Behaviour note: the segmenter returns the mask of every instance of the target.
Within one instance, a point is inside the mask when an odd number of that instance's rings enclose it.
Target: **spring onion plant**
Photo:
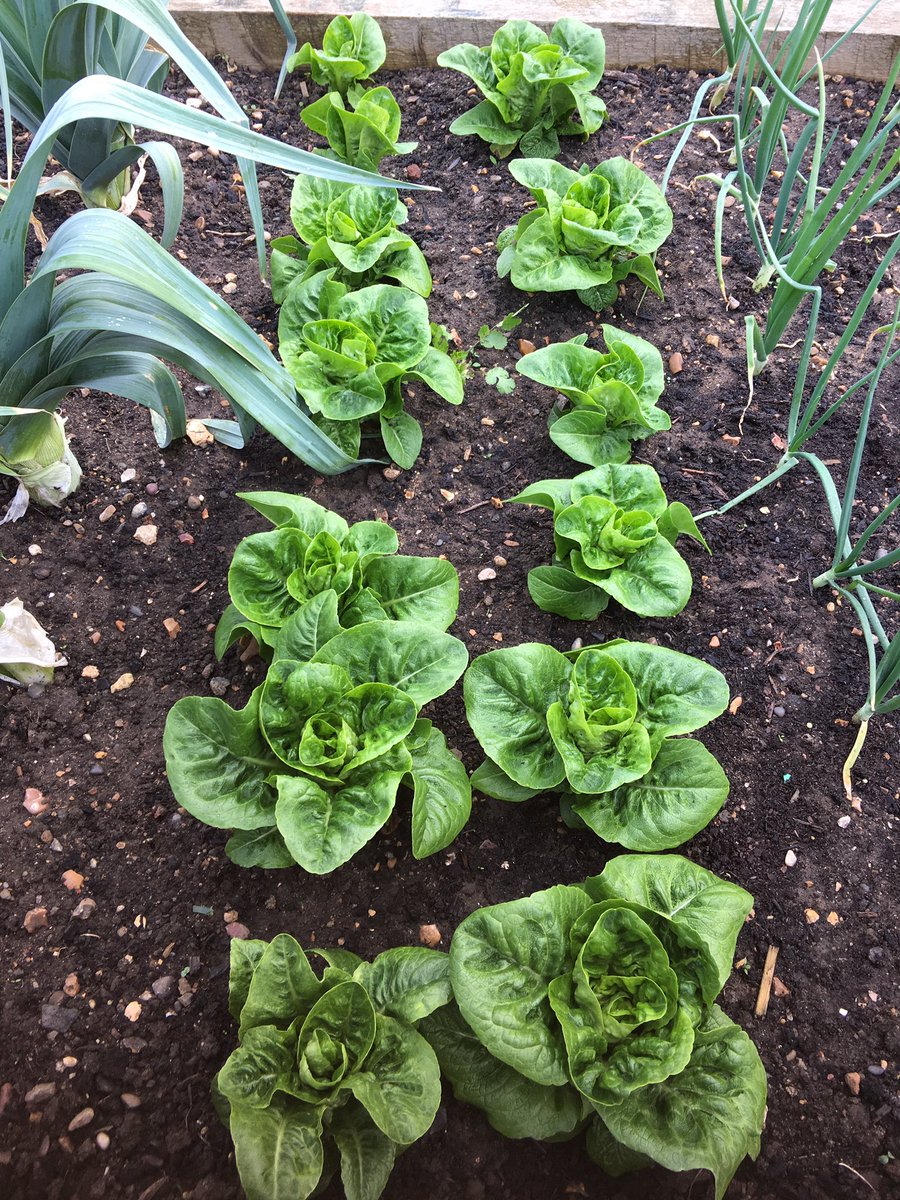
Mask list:
[[[0,210],[0,457],[6,473],[23,480],[42,455],[35,450],[35,430],[74,387],[91,387],[135,400],[151,410],[156,438],[162,446],[185,431],[184,403],[176,378],[162,360],[181,366],[231,399],[238,421],[209,421],[220,442],[241,447],[259,422],[293,453],[319,471],[335,474],[356,464],[310,420],[290,377],[257,335],[235,312],[132,221],[104,207],[74,213],[53,235],[26,288],[25,247],[29,221],[45,163],[63,129],[74,122],[92,122],[114,112],[127,124],[147,124],[147,93],[137,85],[107,76],[92,76],[75,83],[51,109],[34,138],[16,180]],[[281,143],[163,97],[153,97],[153,123],[161,133],[215,145],[226,152],[250,156],[288,171],[304,171],[353,182],[369,182],[371,175]],[[79,272],[58,283],[58,272]]]
[[[900,150],[895,143],[900,122],[900,102],[892,98],[900,69],[900,58],[895,62],[862,135],[848,153],[838,139],[839,127],[827,138],[828,116],[826,106],[824,65],[829,54],[856,29],[874,5],[808,70],[806,66],[831,5],[831,0],[804,0],[794,27],[779,40],[766,26],[774,0],[759,6],[730,0],[733,24],[727,18],[724,0],[715,3],[731,70],[699,89],[688,121],[647,140],[683,132],[662,180],[664,189],[692,128],[716,121],[730,122],[734,137],[730,172],[702,176],[719,187],[715,213],[715,252],[717,275],[724,295],[722,236],[725,201],[730,195],[742,203],[748,230],[761,265],[754,288],[759,292],[775,279],[775,293],[762,326],[754,313],[746,317],[748,370],[750,380],[761,371],[807,296],[811,301],[810,325],[815,325],[821,303],[820,275],[836,268],[836,256],[852,225],[900,186]],[[717,85],[719,96],[732,78],[734,83],[733,112],[701,118],[698,111],[710,86]],[[813,79],[816,85],[815,102],[801,98],[800,91]],[[895,245],[888,252],[888,261],[898,253]]]
[[[900,491],[856,537],[851,537],[851,525],[870,418],[877,387],[886,365],[900,353],[891,349],[894,336],[900,326],[900,306],[899,302],[878,365],[871,374],[843,495],[839,491],[825,463],[816,455],[802,451],[797,455],[815,470],[822,486],[835,532],[835,543],[831,567],[813,580],[813,588],[832,587],[852,608],[862,628],[867,648],[869,678],[866,699],[853,718],[859,726],[857,737],[843,768],[843,781],[848,798],[852,799],[851,771],[861,752],[871,717],[900,710],[900,635],[889,636],[876,609],[876,597],[900,602],[900,592],[876,581],[900,561],[900,545],[888,550],[878,544],[886,535],[885,525],[900,505]]]

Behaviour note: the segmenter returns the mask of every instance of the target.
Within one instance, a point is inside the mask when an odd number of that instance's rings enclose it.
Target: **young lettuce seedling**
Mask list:
[[[608,353],[586,347],[586,335],[579,335],[566,342],[548,345],[524,356],[515,364],[518,373],[555,390],[569,401],[570,409],[562,414],[555,406],[548,416],[550,439],[572,459],[592,466],[629,461],[633,442],[670,428],[672,420],[656,404],[664,388],[663,362],[659,351],[646,340],[609,325],[601,326]]]
[[[164,745],[169,781],[178,803],[206,825],[237,830],[226,845],[226,854],[239,865],[284,868],[297,864],[310,873],[327,874],[346,862],[382,828],[393,811],[401,783],[412,791],[412,846],[415,857],[425,857],[447,846],[465,825],[471,809],[471,787],[461,762],[451,753],[442,734],[418,714],[422,707],[451,688],[465,669],[468,657],[464,644],[429,625],[413,621],[369,621],[335,634],[306,661],[308,639],[304,636],[299,656],[293,651],[291,621],[281,629],[269,674],[240,711],[213,697],[186,697],[177,702],[167,716]]]
[[[241,637],[254,637],[262,657],[269,661],[280,649],[282,656],[307,661],[323,645],[342,630],[369,620],[412,620],[445,631],[455,619],[459,600],[459,579],[453,564],[441,558],[399,555],[397,534],[382,521],[363,521],[352,524],[306,497],[276,491],[238,494],[276,527],[247,537],[238,544],[229,569],[228,584],[231,600],[216,628],[215,648],[218,659]]]
[[[578,172],[544,158],[525,158],[510,163],[512,177],[528,189],[537,204],[516,223],[503,231],[497,239],[499,277],[509,276],[514,286],[528,292],[575,291],[582,302],[598,312],[615,301],[619,283],[632,274],[661,297],[662,292],[652,256],[672,231],[672,212],[661,190],[641,169],[623,157],[606,160],[591,171],[585,166]]]
[[[490,47],[480,48],[465,42],[437,56],[438,65],[455,70],[471,78],[485,99],[453,122],[451,132],[460,136],[474,135],[489,143],[492,153],[502,159],[519,146],[524,154],[555,159],[560,149],[559,136],[579,135],[584,139],[598,129],[606,116],[606,106],[600,98],[592,94],[602,78],[605,64],[605,43],[601,32],[573,18],[563,18],[554,25],[549,36],[526,20],[510,20],[496,31]]]
[[[355,186],[299,174],[294,183],[291,201],[291,218],[298,236],[283,236],[272,241],[270,263],[273,297],[278,305],[286,304],[291,289],[319,272],[331,270],[332,278],[354,289],[390,278],[426,298],[431,293],[432,279],[424,255],[412,239],[397,228],[408,220],[408,211],[393,189]]]
[[[472,775],[472,787],[493,798],[519,803],[544,792],[558,792],[564,818],[576,828],[587,826],[602,839],[644,852],[671,849],[689,840],[718,813],[729,793],[728,780],[715,758],[700,742],[682,736],[703,727],[726,710],[730,693],[722,673],[697,659],[662,647],[618,640],[563,654],[545,644],[529,643],[488,653],[474,660],[463,681],[467,719],[488,758]]]
[[[247,1200],[271,1200],[276,1195],[302,1200],[324,1189],[339,1166],[346,1200],[377,1200],[387,1183],[397,1155],[429,1131],[441,1099],[440,1073],[436,1055],[414,1025],[450,1000],[448,956],[419,946],[387,950],[369,964],[347,950],[315,950],[327,965],[319,977],[298,942],[281,933],[270,942],[232,940],[228,1010],[240,1022],[239,1045],[224,1064],[213,1085],[213,1101],[234,1142],[236,1163]]]
[[[554,515],[555,554],[551,566],[534,568],[528,574],[529,593],[540,609],[577,620],[593,620],[612,599],[641,616],[674,616],[684,608],[693,590],[689,567],[673,545],[679,535],[689,536],[710,550],[688,509],[682,502],[668,502],[656,472],[648,465],[608,463],[569,479],[552,479],[533,483],[511,501],[548,508]]]
[[[507,1137],[565,1141],[585,1129],[589,1155],[613,1176],[656,1163],[674,1171],[709,1170],[714,1175],[716,1200],[721,1199],[744,1156],[757,1157],[765,1114],[766,1076],[753,1041],[714,1003],[730,974],[737,937],[754,900],[748,893],[677,855],[623,855],[612,860],[601,874],[575,886],[560,886],[474,912],[457,929],[450,949],[450,974],[456,1004],[436,1009],[421,1025],[458,1099],[483,1109],[492,1125]]]
[[[388,87],[364,89],[355,86],[350,90],[346,104],[339,93],[331,91],[301,111],[301,119],[311,131],[327,139],[329,149],[320,153],[363,169],[377,171],[382,159],[387,156],[410,154],[417,148],[418,142],[401,142],[397,140],[401,130],[401,112],[396,100]]]
[[[321,49],[314,48],[310,42],[305,43],[287,60],[286,70],[292,72],[303,66],[309,66],[311,75],[314,81],[346,97],[353,85],[366,81],[385,62],[386,48],[383,36],[376,20],[363,12],[355,12],[349,17],[342,15],[336,16],[326,28]]]
[[[279,352],[316,424],[344,447],[359,450],[363,421],[376,418],[386,450],[399,467],[410,468],[421,450],[422,431],[418,422],[403,410],[402,384],[418,378],[449,403],[460,404],[463,399],[463,380],[453,361],[431,345],[431,329],[426,301],[405,288],[377,284],[353,292],[333,278],[330,268],[288,288],[279,319]]]

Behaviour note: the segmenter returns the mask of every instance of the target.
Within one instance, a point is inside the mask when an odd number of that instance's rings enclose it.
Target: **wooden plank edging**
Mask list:
[[[711,0],[515,0],[335,0],[285,0],[285,7],[300,38],[320,43],[324,28],[337,12],[365,11],[380,21],[388,47],[387,68],[431,66],[440,52],[460,42],[488,45],[493,31],[513,14],[549,29],[560,16],[573,16],[602,28],[607,46],[607,67],[619,69],[660,65],[702,71],[721,68],[720,39]],[[283,38],[266,0],[170,0],[170,11],[184,31],[207,56],[222,55],[240,67],[270,70],[278,68],[283,54]],[[900,51],[900,0],[882,0],[879,6],[828,61],[827,71],[862,79],[883,80]],[[827,48],[864,12],[870,0],[835,0],[820,41],[820,50]],[[781,26],[789,27],[799,0],[789,0],[775,8],[785,11]]]

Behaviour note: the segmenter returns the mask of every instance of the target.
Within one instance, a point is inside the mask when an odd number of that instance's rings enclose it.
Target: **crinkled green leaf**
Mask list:
[[[463,1017],[490,1053],[536,1083],[557,1087],[568,1082],[564,1042],[547,995],[550,982],[572,968],[575,956],[569,944],[569,929],[591,904],[585,893],[577,888],[558,886],[525,898],[477,910],[463,921],[454,935],[450,953],[452,990]]]
[[[383,952],[370,963],[361,963],[354,972],[354,978],[365,987],[377,1012],[413,1025],[450,1001],[451,995],[449,975],[449,957],[444,953],[424,947],[410,946],[393,948]]]
[[[167,717],[163,740],[169,782],[178,803],[194,816],[213,828],[254,829],[274,825],[276,794],[269,781],[272,772],[279,769],[277,760],[263,737],[259,724],[260,687],[254,691],[244,709],[236,711],[219,699],[211,697],[184,697],[173,706]]]
[[[603,1117],[613,1137],[630,1149],[646,1155],[670,1170],[708,1170],[715,1176],[715,1198],[721,1200],[742,1159],[758,1155],[766,1101],[766,1076],[757,1051],[747,1034],[715,1007],[698,1033],[690,1062],[684,1071],[644,1090],[615,1107],[604,1109]]]
[[[349,1087],[382,1132],[394,1142],[406,1144],[417,1140],[427,1132],[434,1120],[441,1098],[440,1072],[437,1060],[432,1049],[422,1036],[409,1026],[389,1016],[377,1015],[375,1041],[362,1071],[348,1079]]]
[[[719,811],[727,798],[729,787],[726,775],[714,757],[702,744],[691,739],[666,739],[662,744],[648,772],[638,779],[597,797],[572,797],[573,808],[585,823],[604,840],[621,844],[630,849],[647,852],[669,849],[684,843],[707,825]]]
[[[561,699],[567,691],[571,667],[565,658],[551,647],[537,643],[527,643],[517,647],[490,652],[474,660],[464,678],[464,691],[467,719],[487,755],[512,779],[523,787],[544,790],[556,787],[565,779],[563,762],[552,740],[547,724],[547,711],[554,702]]]
[[[443,1074],[449,1081],[458,1100],[471,1104],[484,1111],[491,1125],[507,1138],[555,1139],[567,1137],[575,1132],[582,1119],[583,1101],[570,1085],[546,1086],[534,1082],[490,1054],[464,1020],[455,1005],[446,1005],[422,1022],[420,1029],[437,1054]]]
[[[412,816],[412,849],[417,859],[425,858],[449,845],[467,823],[471,812],[472,790],[466,770],[462,763],[448,748],[445,736],[427,720],[419,720],[405,743],[413,759],[410,773],[413,789]]]

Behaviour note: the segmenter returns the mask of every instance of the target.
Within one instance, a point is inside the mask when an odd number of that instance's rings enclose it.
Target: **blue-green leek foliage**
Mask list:
[[[8,89],[3,109],[35,135],[53,106],[64,99],[75,82],[95,74],[127,81],[144,91],[145,109],[136,123],[112,107],[101,116],[67,122],[56,133],[51,153],[63,170],[44,182],[41,190],[76,191],[87,206],[118,209],[130,185],[132,165],[147,154],[159,172],[167,212],[162,242],[170,245],[180,222],[183,203],[183,173],[176,150],[167,142],[134,142],[134,124],[153,128],[156,98],[166,80],[171,59],[178,65],[216,111],[229,121],[248,128],[248,118],[221,78],[169,16],[165,0],[0,0],[0,73],[5,68]],[[257,239],[261,271],[265,264],[262,213],[254,160],[242,156],[239,163]],[[148,37],[163,50],[148,49]],[[7,128],[7,163],[12,152]]]
[[[163,97],[153,97],[152,114],[143,88],[111,77],[95,76],[76,82],[52,108],[34,138],[16,180],[0,210],[0,462],[15,475],[15,443],[23,437],[21,425],[43,420],[42,412],[53,412],[73,387],[91,387],[131,399],[150,408],[157,439],[162,446],[185,432],[185,413],[179,384],[163,360],[184,368],[229,397],[238,421],[210,421],[217,438],[232,446],[242,446],[258,422],[293,453],[319,471],[336,474],[356,463],[310,420],[290,378],[255,332],[223,301],[126,217],[101,207],[77,213],[64,222],[51,239],[26,288],[25,245],[29,221],[45,163],[62,129],[73,122],[90,122],[115,111],[122,122],[147,125],[149,117],[162,134],[184,137],[293,172],[307,171],[350,182],[369,182],[368,174],[281,143]],[[56,283],[58,271],[86,272]]]

